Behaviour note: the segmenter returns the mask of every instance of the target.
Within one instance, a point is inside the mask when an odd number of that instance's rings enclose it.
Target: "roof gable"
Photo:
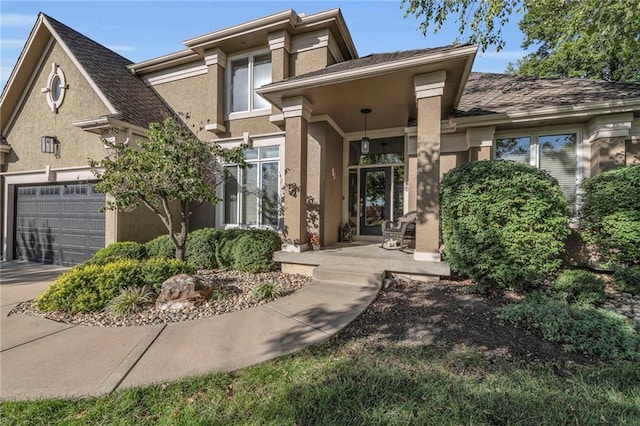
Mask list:
[[[41,13],[0,98],[0,107],[3,111],[0,126],[4,130],[9,124],[10,118],[23,100],[22,95],[31,82],[28,75],[37,65],[53,39],[62,47],[75,64],[103,102],[113,117],[133,125],[146,128],[150,122],[161,121],[172,112],[158,96],[139,78],[128,71],[127,65],[133,63],[127,59],[45,14]],[[89,117],[77,117],[83,119]]]

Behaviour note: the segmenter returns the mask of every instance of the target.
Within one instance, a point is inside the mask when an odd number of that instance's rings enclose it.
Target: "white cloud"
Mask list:
[[[8,27],[12,27],[31,28],[34,24],[38,16],[24,14],[12,13],[2,13],[0,16],[0,25],[5,28]]]
[[[3,38],[1,39],[0,40],[0,48],[5,49],[20,49],[24,46],[25,40],[12,38]]]

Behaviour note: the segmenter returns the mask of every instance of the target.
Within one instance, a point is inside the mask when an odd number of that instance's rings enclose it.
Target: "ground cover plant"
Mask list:
[[[370,308],[337,336],[321,345],[253,367],[230,373],[215,374],[141,388],[121,390],[104,397],[80,399],[50,399],[27,402],[1,402],[0,414],[4,424],[154,424],[434,424],[518,424],[522,425],[597,424],[640,424],[640,378],[637,362],[621,361],[605,364],[584,357],[565,353],[561,347],[498,320],[494,313],[509,301],[500,297],[484,298],[467,294],[455,285],[396,284],[385,290]]]
[[[631,266],[624,268],[618,269],[613,276],[613,282],[616,287],[623,291],[636,295],[640,295],[640,266]]]

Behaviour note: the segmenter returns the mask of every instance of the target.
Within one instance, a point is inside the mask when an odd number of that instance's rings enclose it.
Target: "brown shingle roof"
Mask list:
[[[340,62],[318,70],[288,78],[284,81],[292,81],[347,71],[370,66],[397,61],[404,60],[435,53],[442,52],[468,45],[462,45],[458,44],[439,47],[402,51],[387,53],[375,53],[362,57],[346,61]]]
[[[54,19],[44,14],[48,22],[66,45],[103,94],[118,112],[118,118],[131,124],[146,128],[149,123],[161,121],[168,116],[173,115],[171,111],[155,92],[138,77],[130,73],[126,67],[133,63],[127,59]]]
[[[502,74],[471,73],[454,116],[459,117],[499,114],[517,111],[530,111],[542,108],[604,102],[635,98],[640,98],[640,84],[598,81],[582,79],[560,79],[518,76]]]

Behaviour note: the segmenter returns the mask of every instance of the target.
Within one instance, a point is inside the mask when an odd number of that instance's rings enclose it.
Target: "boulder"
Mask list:
[[[161,290],[156,302],[161,308],[170,309],[174,309],[179,306],[183,308],[184,306],[195,305],[209,300],[213,291],[213,287],[198,277],[187,274],[180,274],[167,279],[162,285]]]

